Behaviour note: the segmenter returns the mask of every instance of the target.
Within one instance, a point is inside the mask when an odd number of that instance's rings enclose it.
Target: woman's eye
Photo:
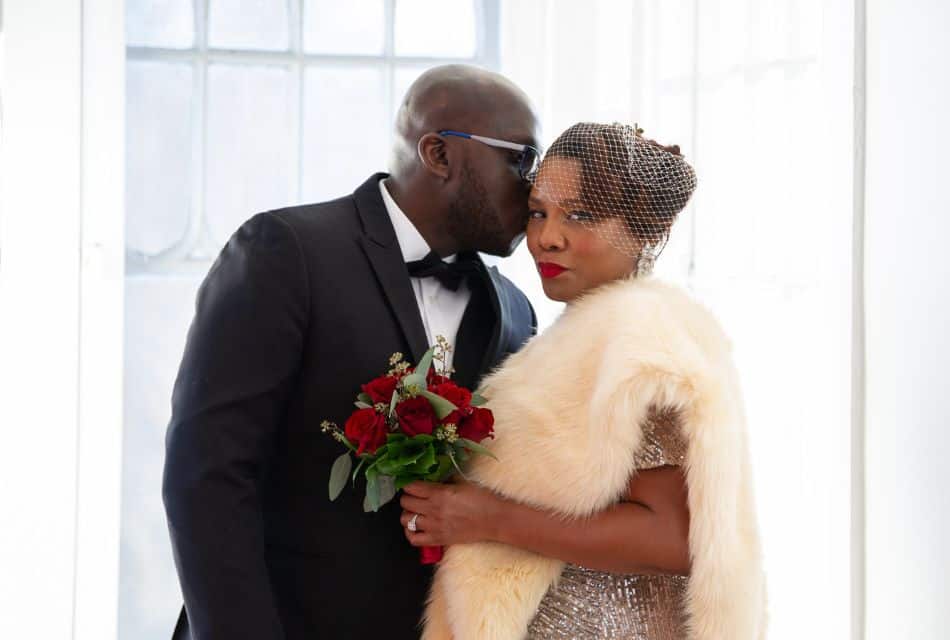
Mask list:
[[[594,216],[588,212],[582,211],[571,211],[567,216],[570,220],[575,221],[590,221],[594,220]]]
[[[533,210],[529,212],[529,219],[541,219],[545,217],[545,216],[544,212]]]

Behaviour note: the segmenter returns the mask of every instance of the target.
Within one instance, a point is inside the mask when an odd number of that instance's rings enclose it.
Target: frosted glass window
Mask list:
[[[127,65],[126,104],[127,108],[126,135],[126,209],[134,214],[127,217],[126,238],[128,248],[150,256],[172,246],[184,237],[190,215],[192,179],[191,147],[192,69],[190,65],[159,62],[129,61]]]
[[[391,121],[387,114],[385,82],[385,72],[377,67],[312,68],[307,70],[305,78],[303,172],[303,200],[312,202],[344,195],[351,192],[373,172],[385,170],[386,153],[391,139]]]
[[[303,7],[303,32],[304,48],[307,53],[328,54],[381,55],[384,50],[384,41],[385,13],[383,0],[350,0],[346,3],[332,0],[305,0]]]
[[[286,2],[282,0],[209,0],[209,26],[208,43],[211,48],[270,50],[287,50],[289,46],[289,28]]]
[[[207,221],[213,240],[223,244],[241,223],[255,213],[289,204],[294,200],[294,164],[296,160],[296,146],[294,138],[293,75],[288,68],[214,64],[208,67],[208,106],[206,168],[207,185],[206,196]]]
[[[689,41],[689,36],[695,28],[694,0],[666,0],[656,4],[657,32],[652,36],[655,52],[656,69],[659,81],[685,78],[693,74],[694,58],[694,50],[693,43]]]
[[[471,0],[445,0],[435,3],[424,0],[396,0],[395,23],[395,53],[402,56],[443,57],[469,58],[474,56],[476,51],[476,20],[475,3]]]
[[[194,24],[194,9],[191,0],[126,0],[126,30],[127,44],[131,46],[149,46],[167,48],[192,48],[195,39]]]

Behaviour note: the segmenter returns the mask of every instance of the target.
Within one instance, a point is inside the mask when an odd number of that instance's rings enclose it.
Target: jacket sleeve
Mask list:
[[[269,639],[284,637],[265,561],[260,482],[274,448],[275,437],[298,373],[309,314],[309,285],[301,248],[290,225],[271,212],[252,217],[229,240],[198,291],[195,314],[172,396],[172,415],[166,436],[166,457],[163,478],[163,496],[174,556],[194,640],[228,640],[239,637]]]

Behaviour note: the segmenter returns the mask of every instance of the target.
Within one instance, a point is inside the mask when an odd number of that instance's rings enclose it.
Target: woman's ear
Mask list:
[[[449,161],[444,138],[436,133],[427,133],[420,138],[417,145],[417,150],[421,163],[426,170],[444,180],[448,179],[450,174],[449,165]]]

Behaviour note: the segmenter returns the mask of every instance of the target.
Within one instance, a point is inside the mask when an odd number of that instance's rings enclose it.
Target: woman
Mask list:
[[[402,522],[412,545],[447,545],[445,557],[437,570],[426,614],[424,639],[604,638],[757,640],[765,636],[765,594],[742,407],[728,341],[712,316],[684,292],[647,276],[654,260],[695,187],[695,175],[675,147],[662,147],[628,126],[581,123],[565,131],[549,150],[533,185],[527,239],[548,296],[569,303],[561,318],[485,381],[481,390],[494,412],[496,437],[489,446],[498,460],[477,455],[466,474],[472,483],[442,486],[419,483],[405,489]]]

